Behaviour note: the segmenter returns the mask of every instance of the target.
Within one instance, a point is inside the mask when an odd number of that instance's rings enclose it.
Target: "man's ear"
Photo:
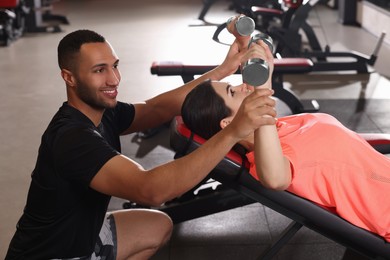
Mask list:
[[[66,69],[61,69],[61,75],[65,82],[67,86],[71,86],[71,87],[76,85],[76,82],[74,77],[71,71],[70,71]]]
[[[220,121],[220,127],[223,129],[228,125],[231,123],[232,117],[228,117],[223,119]]]

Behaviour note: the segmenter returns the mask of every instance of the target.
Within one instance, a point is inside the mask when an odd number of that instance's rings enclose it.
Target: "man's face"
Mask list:
[[[116,98],[118,93],[118,88],[121,77],[120,72],[118,68],[119,60],[115,52],[109,43],[105,42],[106,43],[91,43],[83,44],[80,49],[80,53],[77,59],[79,63],[75,66],[76,70],[74,76],[76,80],[76,92],[79,99],[88,105],[95,109],[114,108],[117,102]]]

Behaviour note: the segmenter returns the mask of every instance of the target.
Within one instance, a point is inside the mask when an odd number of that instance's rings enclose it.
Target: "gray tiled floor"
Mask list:
[[[0,99],[1,138],[0,179],[0,206],[3,210],[0,216],[0,259],[4,254],[24,205],[31,172],[34,165],[41,135],[52,116],[65,98],[65,89],[56,66],[56,46],[65,33],[80,28],[90,28],[98,31],[107,37],[114,46],[121,60],[122,80],[119,99],[131,102],[141,101],[181,84],[180,78],[151,76],[149,69],[153,60],[176,60],[188,63],[217,64],[224,58],[227,48],[210,40],[216,27],[210,26],[188,26],[199,24],[197,17],[201,8],[201,1],[183,0],[110,1],[100,0],[67,0],[56,3],[54,11],[67,16],[71,24],[63,27],[64,33],[27,35],[5,48],[0,48],[0,85],[2,92]],[[170,243],[152,259],[158,260],[177,259],[255,259],[277,236],[289,222],[287,218],[259,204],[252,204],[247,206],[184,222],[176,226]],[[285,77],[287,86],[303,99],[318,99],[322,111],[333,114],[349,127],[362,132],[390,132],[390,120],[388,115],[390,110],[389,77],[388,61],[390,57],[390,46],[384,44],[375,67],[376,73],[368,75],[342,75],[333,72],[326,75],[294,76]],[[319,7],[311,14],[310,19],[322,42],[326,40],[333,50],[354,50],[367,54],[371,53],[377,38],[358,27],[342,26],[337,20],[337,12],[326,7]],[[345,248],[307,229],[302,229],[278,255],[277,259],[341,259]],[[146,168],[173,159],[173,153],[170,149],[166,129],[150,139],[142,140],[133,135],[122,138],[123,152],[138,161]],[[212,22],[221,23],[232,14],[225,1],[220,1],[208,12],[207,19]],[[109,209],[118,209],[122,207],[123,200],[113,199]],[[281,103],[280,114],[289,113]],[[355,101],[359,97],[364,97],[365,103]],[[231,81],[240,80],[232,77]]]

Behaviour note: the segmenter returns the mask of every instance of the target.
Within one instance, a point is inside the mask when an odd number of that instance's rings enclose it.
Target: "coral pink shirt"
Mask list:
[[[292,172],[292,182],[287,190],[297,195],[329,208],[333,208],[340,216],[355,225],[378,234],[390,242],[390,159],[375,150],[362,138],[354,132],[346,128],[332,116],[319,113],[314,114],[301,114],[280,118],[277,124],[279,137],[284,155],[290,160]],[[254,153],[250,151],[247,155],[250,164],[250,172],[258,180],[254,163]]]

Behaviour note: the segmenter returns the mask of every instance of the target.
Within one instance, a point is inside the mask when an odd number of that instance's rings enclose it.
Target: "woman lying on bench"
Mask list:
[[[348,129],[333,117],[319,112],[318,114],[300,114],[279,118],[276,125],[266,125],[258,129],[250,136],[239,143],[248,150],[247,157],[251,164],[250,173],[266,187],[279,190],[286,190],[333,210],[340,216],[355,225],[378,234],[390,242],[390,204],[388,200],[390,193],[390,159],[377,151],[356,133]],[[251,106],[256,107],[258,102],[252,92],[262,93],[262,88],[271,88],[271,79],[257,89],[244,84],[234,87],[227,83],[219,82],[205,81],[190,92],[183,104],[182,111],[183,121],[194,133],[207,139],[229,124],[238,110],[241,103],[245,100],[247,108]],[[271,65],[271,73],[273,68],[272,57],[268,50],[264,48],[264,56]]]

